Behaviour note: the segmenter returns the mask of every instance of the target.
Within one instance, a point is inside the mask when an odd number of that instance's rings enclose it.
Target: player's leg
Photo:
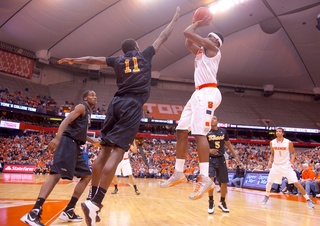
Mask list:
[[[78,177],[80,177],[80,179],[75,187],[71,198],[69,202],[64,211],[60,214],[59,219],[66,222],[78,222],[82,221],[82,217],[76,214],[74,211],[76,204],[83,193],[85,189],[89,183],[91,179],[91,172],[89,167],[82,153],[82,151],[78,145],[77,150],[77,159],[74,171],[74,175]]]
[[[214,188],[214,184],[212,180],[210,178],[208,174],[209,174],[209,144],[206,136],[202,135],[194,135],[196,140],[198,153],[199,161],[200,174],[198,178],[198,183],[195,189],[189,196],[190,199],[195,200],[201,198],[205,193]]]
[[[167,180],[161,183],[160,186],[161,188],[171,187],[187,181],[187,179],[183,173],[184,169],[186,155],[188,150],[188,136],[191,119],[192,115],[191,104],[190,99],[184,108],[184,109],[182,113],[178,124],[176,130],[176,137],[177,141],[176,146],[176,155],[175,170],[172,176]]]
[[[118,192],[118,183],[117,172],[114,176],[114,177],[112,181],[113,185],[114,183],[114,188],[115,188],[113,192],[110,194],[117,194]]]
[[[134,190],[136,194],[136,195],[140,195],[140,193],[135,182],[135,180],[132,174],[127,176],[129,176],[130,183],[133,185]]]
[[[223,212],[228,213],[229,213],[229,210],[226,203],[227,185],[228,181],[229,182],[227,165],[226,164],[225,157],[223,156],[216,158],[216,176],[220,183],[220,202],[218,206]]]
[[[279,185],[282,181],[282,177],[283,173],[281,168],[278,169],[278,167],[274,165],[273,165],[271,169],[270,170],[267,181],[266,188],[266,192],[264,198],[261,203],[263,205],[264,205],[268,202],[270,195],[273,182],[274,183],[278,183]]]
[[[91,185],[88,197],[88,199],[91,199],[96,193],[96,191],[100,181],[100,178],[103,168],[107,161],[113,148],[108,146],[102,146],[97,158],[93,164],[92,165],[92,178]]]

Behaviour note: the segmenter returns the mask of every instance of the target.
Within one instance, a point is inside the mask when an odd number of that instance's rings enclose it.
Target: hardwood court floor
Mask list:
[[[260,205],[264,192],[260,191],[245,189],[228,188],[227,203],[231,213],[224,213],[217,207],[220,196],[219,192],[214,194],[216,206],[214,214],[207,214],[208,202],[206,197],[194,201],[187,198],[196,184],[186,183],[170,188],[159,188],[160,179],[135,179],[141,194],[136,196],[133,189],[128,183],[128,178],[120,178],[119,194],[112,195],[113,187],[109,189],[103,203],[103,207],[100,214],[102,221],[96,226],[158,226],[171,225],[175,226],[186,225],[194,226],[219,225],[232,226],[236,225],[255,226],[315,226],[320,224],[320,199],[313,198],[315,209],[311,210],[307,208],[307,205],[303,197],[290,195],[276,194],[271,196],[266,206]],[[0,226],[25,226],[19,219],[27,212],[31,210],[43,182],[47,176],[39,175],[7,174],[0,174]],[[60,181],[44,205],[42,220],[45,225],[60,226],[85,226],[85,222],[75,223],[64,223],[57,218],[68,202],[78,179],[73,181]],[[83,216],[80,206],[80,202],[84,201],[88,193],[89,186],[78,202],[75,210],[77,214]]]

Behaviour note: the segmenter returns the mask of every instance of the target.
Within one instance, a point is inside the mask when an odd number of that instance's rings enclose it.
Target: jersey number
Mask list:
[[[126,65],[125,69],[125,73],[129,73],[133,71],[134,72],[139,72],[140,70],[138,64],[137,58],[136,57],[132,57],[133,65],[134,66],[133,70],[129,68],[131,67],[129,67],[130,65],[130,60],[128,59],[125,60],[125,67]]]
[[[215,148],[218,149],[220,148],[220,142],[219,141],[215,141]]]

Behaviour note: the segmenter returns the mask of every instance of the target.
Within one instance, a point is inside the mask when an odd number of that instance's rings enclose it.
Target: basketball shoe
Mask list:
[[[189,196],[190,199],[195,200],[201,198],[204,194],[205,193],[214,188],[215,184],[213,182],[210,178],[203,175],[199,175],[198,180],[199,182],[197,184],[195,189]]]
[[[75,208],[72,208],[66,211],[64,211],[60,214],[59,219],[65,222],[80,222],[82,221],[82,217],[78,215],[75,214],[74,209]]]
[[[94,226],[96,225],[97,217],[97,213],[100,209],[98,205],[93,203],[92,201],[88,200],[82,203],[81,204],[82,209],[84,214],[87,226]]]
[[[20,220],[25,223],[31,226],[46,226],[40,222],[42,210],[40,209],[34,209],[32,210],[28,213],[23,216]]]
[[[308,199],[307,202],[308,208],[313,209],[314,208],[314,204],[312,200],[310,199]]]
[[[167,180],[161,183],[160,186],[161,188],[165,188],[170,187],[183,183],[187,181],[187,179],[184,174],[185,173],[179,172],[174,172],[172,176]]]
[[[117,188],[112,192],[110,193],[112,194],[117,194],[118,193],[118,189]]]
[[[214,201],[213,200],[209,200],[209,204],[208,211],[209,214],[213,214],[214,212]]]
[[[140,195],[140,193],[138,189],[135,190],[136,195]]]
[[[229,213],[229,209],[227,207],[226,202],[219,202],[221,203],[217,206],[224,212],[227,213]]]
[[[267,196],[265,196],[261,203],[262,205],[266,205],[267,201],[268,203],[269,197]]]

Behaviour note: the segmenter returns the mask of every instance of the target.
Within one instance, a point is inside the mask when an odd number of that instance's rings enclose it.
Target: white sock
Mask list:
[[[209,173],[209,162],[200,162],[199,164],[200,170],[200,174],[204,175],[204,176],[208,177]]]
[[[303,195],[306,200],[309,200],[310,199],[307,193],[304,195]]]
[[[183,172],[184,170],[185,159],[176,159],[175,167],[175,171],[179,172]]]
[[[272,183],[267,183],[266,188],[266,194],[265,194],[268,198],[270,196],[271,186],[272,188]]]

